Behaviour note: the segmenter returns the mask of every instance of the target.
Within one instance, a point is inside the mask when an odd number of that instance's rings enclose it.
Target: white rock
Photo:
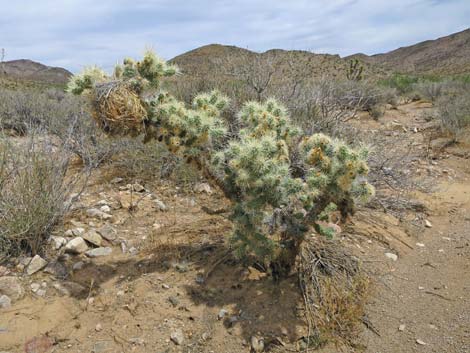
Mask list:
[[[213,191],[208,183],[199,183],[195,185],[194,190],[195,192],[199,193],[203,193],[212,194]]]
[[[425,227],[430,228],[434,227],[433,226],[432,223],[428,220],[427,219],[423,222],[425,222]]]
[[[6,295],[1,295],[0,298],[0,308],[5,309],[7,309],[11,307],[11,302],[12,302],[10,298]]]
[[[108,201],[107,201],[103,199],[99,201],[98,201],[96,205],[101,206],[109,205]]]
[[[86,211],[86,214],[90,217],[96,218],[98,219],[107,220],[112,218],[112,215],[111,215],[100,210],[95,208],[91,208]]]
[[[141,184],[135,183],[136,184],[132,184],[131,187],[128,188],[131,189],[135,192],[144,192],[145,190],[145,189]]]
[[[393,261],[397,261],[398,260],[398,256],[396,254],[390,253],[385,253],[385,256],[389,259]]]
[[[31,275],[39,271],[45,267],[47,266],[47,261],[38,255],[35,255],[29,264],[26,269],[26,273],[29,275]]]
[[[100,207],[100,209],[102,212],[109,213],[111,212],[111,210],[110,206],[106,205],[104,205]]]
[[[85,241],[82,237],[76,237],[68,242],[65,247],[65,252],[75,254],[80,254],[85,252],[89,249]]]
[[[29,286],[31,287],[31,291],[34,293],[36,293],[40,288],[42,286],[38,283],[33,283]]]
[[[8,296],[14,302],[20,299],[24,296],[24,290],[18,278],[14,276],[2,276],[4,277],[0,277],[0,295],[3,294]]]
[[[416,339],[416,343],[420,345],[426,345],[426,343],[420,339]]]
[[[177,345],[181,345],[184,341],[184,337],[183,333],[181,329],[178,329],[171,333],[170,337],[171,341],[172,341]]]
[[[111,255],[110,254],[112,253],[112,248],[108,247],[101,247],[93,249],[92,249],[85,252],[85,255],[92,258]]]
[[[416,243],[416,246],[421,247],[425,247],[425,244],[421,243]]]
[[[159,211],[165,212],[169,209],[168,208],[161,200],[156,199],[152,201],[154,202],[154,208],[158,210]]]
[[[44,289],[40,289],[36,292],[36,296],[37,295],[41,297],[44,297],[46,294],[46,290]]]
[[[264,340],[263,338],[259,338],[255,336],[252,336],[250,342],[251,340],[251,347],[253,352],[262,352],[264,349]]]
[[[85,233],[82,237],[83,239],[96,246],[100,247],[102,244],[102,238],[100,234],[93,230],[88,231],[90,232]]]
[[[52,236],[50,237],[50,241],[52,244],[54,249],[57,250],[58,250],[67,243],[67,241],[64,237],[56,236]]]
[[[77,227],[77,228],[70,229],[65,232],[65,236],[70,237],[78,237],[84,234],[85,233],[85,229],[81,227]]]
[[[95,329],[98,333],[99,332],[102,330],[102,326],[99,322],[95,327]]]
[[[406,326],[405,324],[401,324],[401,326],[400,324],[398,330],[402,332],[403,331],[405,330]]]
[[[221,309],[218,314],[218,320],[219,320],[223,319],[228,312],[226,309]]]

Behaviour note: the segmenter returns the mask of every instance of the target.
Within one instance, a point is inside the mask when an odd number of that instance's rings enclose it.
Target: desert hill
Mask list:
[[[8,61],[0,63],[0,77],[10,80],[31,81],[48,84],[53,84],[62,85],[67,83],[72,73],[63,68],[57,67],[51,67],[31,60],[23,59]]]
[[[433,40],[428,40],[409,46],[396,49],[387,53],[368,56],[364,54],[356,54],[344,59],[356,58],[362,61],[382,66],[396,72],[422,74],[461,74],[470,73],[470,28],[463,31]]]

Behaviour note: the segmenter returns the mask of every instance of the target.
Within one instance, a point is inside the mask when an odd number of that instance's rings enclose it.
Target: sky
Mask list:
[[[60,66],[76,72],[85,66],[95,64],[108,69],[125,57],[139,57],[147,48],[152,48],[161,56],[168,59],[203,45],[215,43],[238,46],[256,51],[263,51],[274,48],[307,50],[316,53],[338,54],[344,56],[360,52],[368,54],[381,53],[425,40],[438,38],[470,27],[470,0],[230,0],[184,0],[0,0],[0,47],[5,49],[5,60],[26,58],[52,66]]]

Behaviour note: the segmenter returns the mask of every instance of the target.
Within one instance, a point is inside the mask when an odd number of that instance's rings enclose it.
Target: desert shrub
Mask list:
[[[36,91],[30,90],[18,90],[0,89],[0,127],[4,129],[10,130],[17,134],[22,135],[26,134],[29,129],[36,128],[52,114],[54,110],[49,101],[45,96]]]
[[[157,57],[151,52],[147,52],[141,61],[126,59],[123,64],[117,66],[112,77],[99,70],[87,71],[72,78],[69,87],[73,93],[88,95],[94,107],[93,116],[103,130],[112,135],[137,135],[143,133],[147,141],[154,139],[164,144],[170,152],[184,158],[199,169],[209,182],[219,187],[232,204],[232,219],[235,227],[229,242],[240,256],[255,256],[260,260],[270,263],[274,274],[281,275],[288,273],[294,262],[307,232],[313,227],[322,234],[322,229],[317,222],[326,219],[330,213],[337,209],[345,217],[354,211],[354,202],[367,200],[373,193],[373,188],[365,181],[368,170],[366,162],[367,153],[365,149],[352,149],[340,141],[332,139],[322,134],[303,134],[292,122],[285,108],[273,99],[262,102],[249,102],[244,104],[237,116],[239,128],[235,135],[228,133],[227,123],[221,116],[228,103],[228,99],[217,91],[196,95],[190,108],[160,88],[162,78],[174,75],[177,69]]]
[[[453,136],[454,140],[458,140],[460,136],[469,125],[470,127],[470,91],[466,90],[460,92],[443,96],[436,103],[438,114],[442,129],[448,132]]]
[[[371,107],[370,106],[369,112],[371,116],[374,120],[377,120],[384,115],[385,111],[385,107],[381,105],[378,104]]]
[[[404,74],[400,74],[396,73],[398,74],[394,74],[387,78],[379,81],[379,84],[396,89],[400,95],[407,95],[412,93],[414,84],[418,83],[419,78],[415,76]]]
[[[52,228],[59,221],[68,207],[68,200],[76,179],[75,178],[67,180],[65,174],[68,166],[70,155],[65,151],[52,145],[44,139],[37,138],[19,139],[12,140],[0,136],[0,256],[15,255],[21,252],[35,254],[42,251],[42,247],[47,239]]]
[[[294,120],[301,126],[303,130],[312,133],[313,131],[322,132],[337,137],[346,138],[349,133],[347,124],[345,122],[355,116],[358,111],[362,111],[383,110],[385,103],[392,103],[397,104],[397,97],[394,89],[384,88],[368,82],[362,81],[336,81],[325,78],[317,81],[302,90],[302,94],[292,101],[288,101],[288,106],[293,115]]]
[[[433,102],[437,100],[440,96],[444,94],[446,90],[447,82],[419,82],[413,85],[413,90],[421,99],[425,99]]]
[[[14,90],[0,89],[0,128],[11,131],[18,135],[24,135],[30,132],[48,134],[57,137],[62,145],[80,158],[86,167],[95,167],[102,163],[121,150],[121,143],[117,141],[108,139],[101,131],[97,130],[89,114],[90,109],[84,99],[70,95],[66,95],[63,91],[50,88],[43,92],[28,89]]]

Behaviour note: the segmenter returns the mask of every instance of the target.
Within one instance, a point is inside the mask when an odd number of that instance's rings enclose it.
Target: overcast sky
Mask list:
[[[317,53],[331,53],[343,56],[359,52],[370,54],[383,52],[428,39],[432,39],[465,29],[470,26],[470,0],[241,0],[221,1],[200,0],[63,0],[0,0],[0,48],[5,48],[7,60],[26,58],[75,71],[86,65],[95,64],[108,68],[125,56],[137,57],[148,47],[154,48],[161,56],[168,59],[202,45],[216,43],[235,45],[257,51],[262,51],[273,48],[308,50]]]

